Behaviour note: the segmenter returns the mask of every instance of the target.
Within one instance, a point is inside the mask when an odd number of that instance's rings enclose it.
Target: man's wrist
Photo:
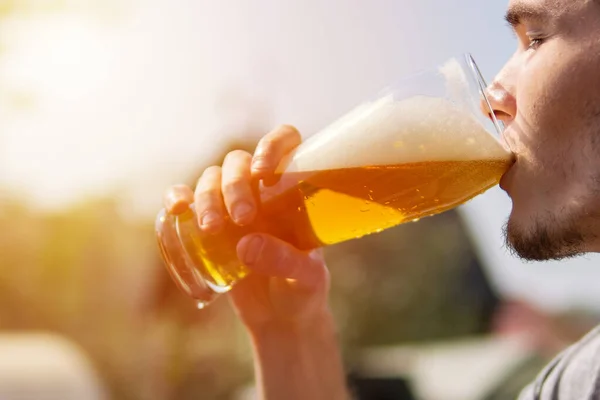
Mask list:
[[[305,340],[322,336],[336,336],[336,330],[333,316],[328,308],[316,314],[309,317],[295,320],[281,320],[265,322],[259,326],[248,328],[248,332],[252,342],[256,346],[261,346],[269,343],[276,338],[293,342],[295,340]]]
[[[341,359],[334,320],[330,312],[326,312],[300,321],[287,321],[263,325],[262,329],[251,332],[255,363],[256,378],[261,398],[269,400],[285,398],[292,400],[300,399],[331,400],[346,400],[350,398],[346,384],[343,363]]]

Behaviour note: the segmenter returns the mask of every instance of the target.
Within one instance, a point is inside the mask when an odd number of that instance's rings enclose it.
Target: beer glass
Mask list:
[[[156,219],[156,232],[160,249],[168,270],[178,287],[198,302],[199,309],[206,306],[218,295],[227,291],[250,272],[236,256],[236,245],[243,236],[253,232],[269,233],[305,251],[354,239],[454,208],[495,185],[513,162],[513,157],[500,140],[501,126],[495,117],[484,91],[486,85],[472,57],[467,54],[449,60],[437,67],[404,79],[382,91],[372,99],[361,104],[325,128],[310,137],[279,165],[274,182],[257,184],[261,208],[253,225],[240,227],[228,220],[225,229],[217,234],[207,234],[200,230],[193,206],[178,215],[168,215],[163,208]]]

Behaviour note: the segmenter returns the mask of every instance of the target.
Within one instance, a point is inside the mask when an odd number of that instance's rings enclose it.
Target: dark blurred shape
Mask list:
[[[495,291],[478,258],[472,257],[466,264],[466,268],[461,277],[455,289],[454,297],[458,305],[465,307],[474,307],[478,318],[475,328],[476,332],[489,332],[493,329],[494,316],[498,309],[502,301],[501,297]]]
[[[490,328],[490,318],[498,304],[498,298],[487,278],[470,242],[459,214],[453,210],[439,215],[423,219],[417,223],[404,224],[381,233],[327,248],[326,255],[332,275],[332,302],[345,327],[343,335],[350,347],[377,346],[397,343],[405,341],[418,342],[487,333]]]
[[[354,400],[416,400],[408,383],[404,378],[398,377],[363,377],[356,375],[350,375],[348,381],[354,396]]]

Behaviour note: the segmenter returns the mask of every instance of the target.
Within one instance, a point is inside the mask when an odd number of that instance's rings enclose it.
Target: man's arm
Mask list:
[[[337,345],[334,323],[328,305],[330,277],[321,251],[304,251],[279,238],[263,233],[255,232],[244,237],[237,244],[238,259],[252,272],[235,284],[229,295],[235,310],[251,337],[254,351],[258,390],[263,400],[349,400],[341,358]],[[165,208],[172,214],[180,203],[194,204],[200,228],[207,234],[217,234],[229,224],[250,226],[260,209],[259,198],[255,197],[256,182],[276,179],[277,166],[301,143],[301,134],[293,127],[284,125],[265,135],[258,144],[254,155],[237,149],[227,154],[221,166],[213,166],[206,169],[199,178],[195,194],[190,187],[175,186],[165,195]]]
[[[312,323],[299,327],[275,327],[271,329],[265,329],[258,333],[251,335],[254,354],[256,379],[258,398],[262,400],[278,400],[282,399],[291,400],[347,400],[351,398],[346,385],[345,376],[337,341],[333,318],[328,314],[320,317]]]

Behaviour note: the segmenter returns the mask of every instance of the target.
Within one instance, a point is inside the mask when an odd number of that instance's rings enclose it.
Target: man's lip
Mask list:
[[[508,189],[509,181],[511,177],[511,174],[514,168],[515,164],[514,162],[509,169],[504,173],[499,182],[499,187],[503,190],[508,193]]]

